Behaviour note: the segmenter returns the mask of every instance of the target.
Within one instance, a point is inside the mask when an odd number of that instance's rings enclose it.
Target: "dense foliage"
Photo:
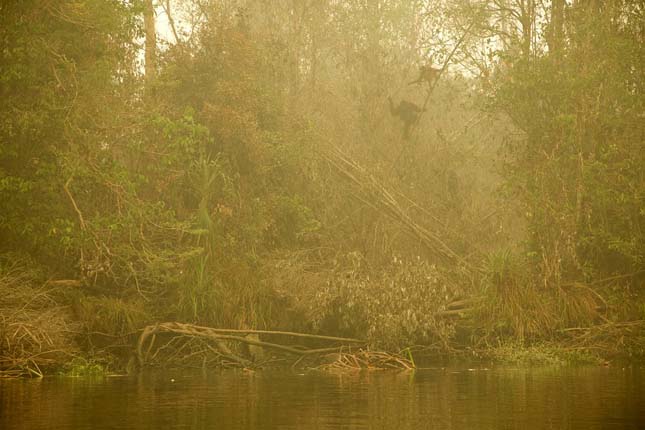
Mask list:
[[[172,320],[222,327],[308,330],[367,338],[372,346],[396,350],[416,344],[439,351],[490,346],[506,340],[525,342],[557,341],[586,348],[594,341],[609,355],[622,347],[610,339],[623,323],[644,320],[645,220],[644,9],[632,1],[556,1],[544,6],[523,7],[525,2],[404,0],[287,2],[237,1],[62,0],[0,3],[0,282],[2,316],[0,354],[0,369],[32,368],[64,361],[59,352],[127,361],[136,332],[147,323]],[[420,113],[406,137],[401,119],[390,114],[388,98],[416,103]],[[442,69],[437,81],[411,84],[423,63]],[[629,353],[642,354],[645,342],[624,332]],[[594,336],[570,337],[571,327],[594,331]],[[49,335],[41,317],[54,321]],[[38,328],[15,337],[29,323]],[[156,25],[157,42],[146,33]]]

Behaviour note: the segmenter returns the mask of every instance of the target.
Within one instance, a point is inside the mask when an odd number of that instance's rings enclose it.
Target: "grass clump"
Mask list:
[[[569,327],[587,326],[596,322],[601,318],[599,311],[603,304],[602,297],[590,288],[580,283],[574,283],[570,285],[542,286],[537,284],[533,275],[526,269],[531,266],[524,258],[508,250],[490,254],[486,264],[483,285],[484,299],[477,315],[480,328],[480,341],[489,345],[512,338],[521,344],[532,343],[546,339],[553,339],[560,331]]]
[[[78,328],[72,319],[68,308],[59,301],[60,294],[56,287],[40,280],[40,276],[27,259],[11,255],[1,255],[0,260],[0,376],[30,376],[41,377],[47,368],[58,367],[78,351],[73,337]]]
[[[496,347],[492,347],[487,353],[487,357],[494,361],[505,364],[511,364],[527,366],[560,366],[576,364],[589,364],[596,365],[600,364],[604,361],[597,356],[583,350],[574,350],[558,345],[543,343],[528,346],[514,341],[509,341]]]

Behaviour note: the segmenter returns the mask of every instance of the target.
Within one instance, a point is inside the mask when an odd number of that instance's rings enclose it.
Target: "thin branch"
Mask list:
[[[178,45],[182,45],[183,42],[181,40],[176,29],[175,22],[172,16],[171,8],[170,4],[170,0],[166,0],[165,2],[160,2],[163,9],[166,14],[168,21],[170,27],[176,42]]]
[[[79,208],[69,189],[69,185],[70,185],[74,177],[70,177],[66,182],[64,186],[64,189],[72,204],[78,216],[81,229],[82,230],[86,230],[86,226],[82,213]]]

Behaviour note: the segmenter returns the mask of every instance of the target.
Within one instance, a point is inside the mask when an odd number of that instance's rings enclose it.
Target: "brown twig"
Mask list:
[[[71,202],[76,212],[79,219],[79,223],[82,230],[86,230],[86,226],[82,213],[79,208],[76,202],[69,189],[69,185],[70,185],[74,177],[70,177],[66,182],[63,188]]]

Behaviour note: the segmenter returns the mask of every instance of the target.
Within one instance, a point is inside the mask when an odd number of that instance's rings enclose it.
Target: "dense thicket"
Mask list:
[[[59,351],[128,358],[132,337],[145,324],[171,320],[234,328],[287,328],[366,337],[375,346],[393,349],[419,344],[445,352],[469,346],[476,350],[508,339],[529,342],[556,340],[581,348],[600,347],[608,353],[625,347],[615,342],[618,331],[630,353],[641,353],[644,344],[633,324],[643,320],[645,151],[643,76],[645,21],[643,6],[628,1],[556,1],[543,7],[534,2],[393,0],[369,1],[178,1],[63,0],[0,3],[0,286],[2,310],[0,368],[19,368],[62,361]],[[414,102],[420,110],[407,136],[400,118],[391,116],[389,100]],[[413,83],[422,64],[442,69],[436,81]],[[37,316],[39,309],[57,316],[51,328]]]

